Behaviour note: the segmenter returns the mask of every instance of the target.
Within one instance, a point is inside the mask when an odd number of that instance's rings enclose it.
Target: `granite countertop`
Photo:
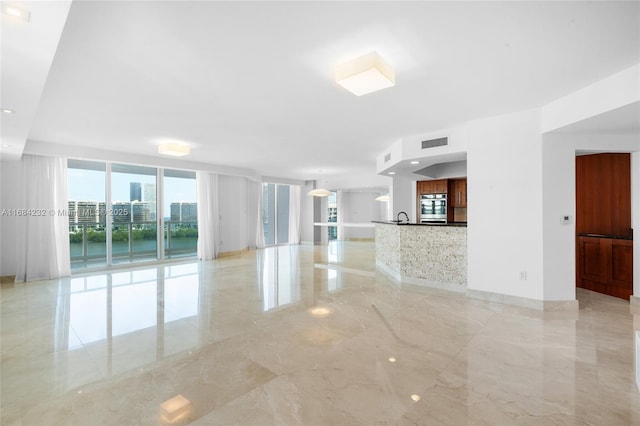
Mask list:
[[[427,226],[450,227],[467,227],[467,222],[460,222],[438,223],[420,223],[408,222],[386,221],[372,221],[373,223],[380,224],[384,224],[400,226]]]
[[[633,235],[616,235],[606,234],[586,233],[578,233],[575,235],[584,237],[605,238],[612,239],[629,240],[633,240]]]

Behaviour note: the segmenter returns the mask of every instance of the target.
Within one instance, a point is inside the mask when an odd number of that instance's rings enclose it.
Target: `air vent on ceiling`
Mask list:
[[[433,147],[444,146],[448,145],[448,140],[447,136],[442,138],[434,139],[430,140],[426,140],[421,142],[422,146],[422,149],[433,148]]]
[[[389,161],[390,161],[391,157],[391,153],[389,153],[385,155],[384,160],[385,163]]]

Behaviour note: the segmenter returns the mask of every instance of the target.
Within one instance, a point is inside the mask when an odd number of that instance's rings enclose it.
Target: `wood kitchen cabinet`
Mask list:
[[[577,286],[583,288],[628,300],[633,292],[633,240],[584,236],[577,236],[576,246],[577,250]]]
[[[449,206],[453,208],[467,208],[467,179],[456,179],[449,181],[448,202]]]
[[[417,195],[426,194],[440,194],[448,192],[448,179],[440,179],[442,180],[418,181],[417,184]]]

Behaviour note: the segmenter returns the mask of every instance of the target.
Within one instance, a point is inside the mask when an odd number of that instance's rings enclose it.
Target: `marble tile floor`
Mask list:
[[[640,315],[635,318],[627,301],[579,290],[580,309],[578,313],[536,311],[466,298],[462,294],[398,284],[375,270],[374,246],[366,242],[348,242],[319,246],[286,246],[261,250],[210,262],[187,261],[183,263],[88,274],[57,280],[3,286],[1,290],[1,425],[9,425],[488,425],[640,425],[640,395],[635,382]]]

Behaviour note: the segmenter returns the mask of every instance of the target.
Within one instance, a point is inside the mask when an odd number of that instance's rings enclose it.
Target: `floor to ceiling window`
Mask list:
[[[106,235],[106,167],[104,163],[84,161],[68,160],[68,207],[70,252],[72,268],[103,265],[107,263]]]
[[[195,254],[197,249],[197,237],[198,237],[196,191],[196,177],[194,172],[175,170],[164,170],[164,195],[163,199],[164,215],[164,252],[165,258],[188,256]]]
[[[157,168],[117,164],[113,164],[111,169],[112,243],[112,255],[113,263],[128,262],[136,260],[154,260],[158,258],[157,241],[157,205],[155,196]]]
[[[68,161],[69,216],[71,263],[74,269],[128,262],[145,261],[197,255],[197,212],[195,172],[183,171],[131,165],[73,160]],[[164,238],[158,238],[159,228]]]
[[[263,220],[265,245],[269,245],[284,244],[289,242],[289,208],[290,186],[270,183],[263,183]]]
[[[327,222],[337,223],[337,192],[332,192],[327,198],[328,202],[327,207],[328,208],[327,215]],[[337,240],[337,226],[328,226],[328,240]]]

